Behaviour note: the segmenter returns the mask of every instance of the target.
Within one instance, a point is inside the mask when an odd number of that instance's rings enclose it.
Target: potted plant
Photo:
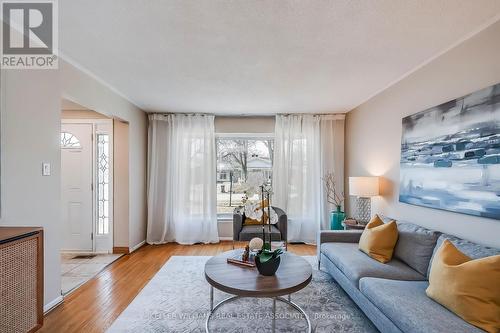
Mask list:
[[[344,194],[342,193],[340,194],[337,192],[335,178],[333,172],[327,172],[323,180],[325,184],[325,188],[327,197],[327,201],[331,204],[335,206],[335,210],[332,210],[330,216],[330,230],[343,230],[342,223],[345,218],[345,213],[342,209],[342,204],[344,200]]]
[[[255,258],[255,263],[258,270],[260,274],[266,276],[270,276],[274,275],[279,267],[280,263],[280,256],[283,252],[281,248],[276,249],[273,251],[269,249],[263,247],[257,254]]]
[[[269,186],[263,185],[261,187],[261,208],[263,212],[261,219],[262,223],[263,239],[263,245],[261,250],[257,254],[255,258],[255,262],[258,270],[261,275],[270,276],[274,275],[279,267],[280,263],[280,255],[283,254],[283,250],[280,248],[271,251],[272,234],[271,236],[271,217],[270,198],[272,190]],[[264,211],[264,198],[265,194],[267,198],[267,204],[268,212],[267,217]],[[269,219],[268,227],[269,241],[266,240],[266,235],[265,231],[266,223],[266,219]]]

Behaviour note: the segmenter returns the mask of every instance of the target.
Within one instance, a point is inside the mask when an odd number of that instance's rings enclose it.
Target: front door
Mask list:
[[[92,156],[93,152],[92,137],[93,129],[92,124],[62,124],[61,129],[61,187],[62,203],[63,237],[62,250],[87,251],[93,251],[93,198],[92,183],[93,175]]]

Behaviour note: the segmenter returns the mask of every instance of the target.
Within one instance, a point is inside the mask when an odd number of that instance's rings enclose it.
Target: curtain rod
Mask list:
[[[338,117],[338,119],[344,119],[346,114],[344,113],[317,113],[319,114],[311,113],[279,113],[271,115],[264,115],[258,114],[254,115],[246,114],[232,115],[224,114],[202,113],[175,113],[169,112],[171,113],[148,113],[148,115],[158,115],[162,116],[175,115],[186,115],[184,116],[193,115],[204,116],[227,117],[265,117],[286,116],[290,116],[294,115],[301,116],[307,115],[312,116],[327,116]]]
[[[148,113],[148,115],[157,115],[161,116],[176,115],[182,115],[186,116],[190,115],[205,116],[215,116],[214,114],[202,113]]]
[[[331,117],[337,119],[345,119],[346,114],[344,113],[324,113],[320,114],[308,113],[289,113],[285,114],[277,114],[277,116],[314,116]]]

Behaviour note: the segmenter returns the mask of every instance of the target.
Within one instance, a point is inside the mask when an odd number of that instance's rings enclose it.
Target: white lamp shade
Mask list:
[[[379,195],[379,177],[349,177],[349,193],[351,196],[364,197],[370,197]]]

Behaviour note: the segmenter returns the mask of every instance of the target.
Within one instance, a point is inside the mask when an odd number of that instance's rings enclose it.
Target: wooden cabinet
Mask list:
[[[34,332],[43,325],[43,229],[31,227],[0,227],[0,333],[15,332]]]

